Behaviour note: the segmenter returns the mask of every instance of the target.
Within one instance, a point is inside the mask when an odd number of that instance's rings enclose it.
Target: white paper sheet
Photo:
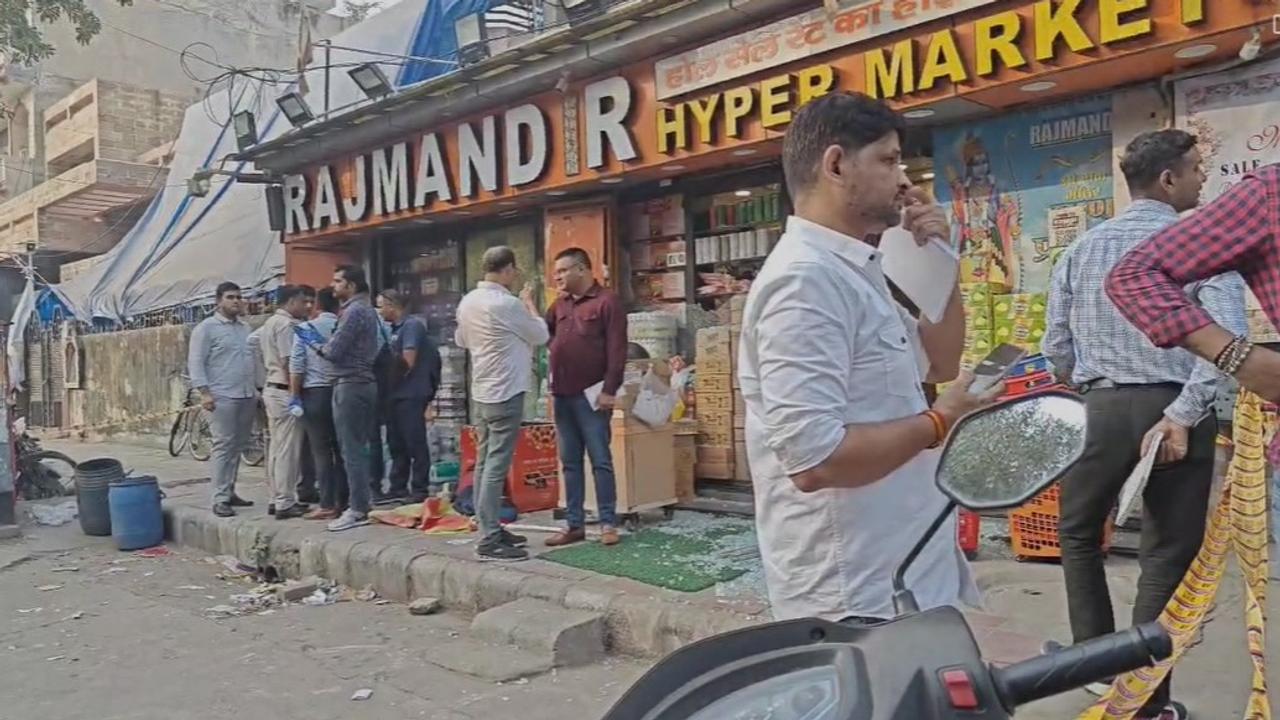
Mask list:
[[[593,410],[599,410],[598,401],[599,397],[603,390],[603,381],[591,386],[584,390],[584,394],[590,405]]]
[[[941,320],[955,287],[958,271],[959,257],[947,242],[939,238],[933,238],[924,246],[917,245],[913,234],[899,227],[885,230],[880,239],[879,248],[883,256],[883,267],[885,275],[920,309],[925,318],[934,324]]]
[[[1136,509],[1138,500],[1142,495],[1148,481],[1164,437],[1157,437],[1147,452],[1141,459],[1123,486],[1118,507],[1115,525],[1123,525]]]

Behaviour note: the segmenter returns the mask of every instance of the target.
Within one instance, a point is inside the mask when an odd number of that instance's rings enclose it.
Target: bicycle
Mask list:
[[[201,406],[199,395],[194,388],[190,388],[190,377],[182,373],[182,378],[188,387],[183,406],[175,418],[169,435],[168,450],[172,457],[177,457],[185,450],[189,450],[193,459],[203,462],[209,460],[212,454],[213,441],[209,413]]]

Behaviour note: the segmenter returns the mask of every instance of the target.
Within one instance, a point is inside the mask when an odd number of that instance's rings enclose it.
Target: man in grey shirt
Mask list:
[[[347,475],[350,500],[350,507],[327,527],[331,531],[341,531],[367,524],[371,501],[370,466],[371,441],[369,428],[373,426],[377,407],[377,389],[373,367],[380,348],[379,332],[380,320],[370,301],[368,284],[363,269],[348,265],[336,268],[332,285],[333,293],[342,303],[342,311],[335,333],[317,352],[332,364],[335,378],[333,403],[334,419],[340,449]],[[315,337],[303,338],[313,345],[320,340]]]
[[[234,283],[224,281],[216,288],[217,306],[216,312],[196,326],[190,338],[188,364],[192,384],[200,394],[202,406],[210,412],[213,437],[213,513],[221,518],[235,515],[234,507],[248,507],[254,504],[237,496],[235,489],[241,454],[248,442],[256,408],[255,368],[248,340],[251,330],[241,319],[241,288]]]

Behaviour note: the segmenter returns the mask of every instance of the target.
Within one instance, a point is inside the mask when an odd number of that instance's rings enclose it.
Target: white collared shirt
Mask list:
[[[472,373],[471,395],[476,402],[491,404],[502,403],[532,388],[532,362],[534,349],[548,343],[549,333],[545,320],[530,313],[523,303],[504,287],[496,283],[482,281],[459,302],[457,313],[458,327],[455,334],[455,343],[470,352]]]
[[[893,421],[928,410],[921,384],[928,367],[915,320],[893,300],[881,268],[879,252],[869,244],[797,217],[790,217],[786,231],[754,282],[746,304],[738,363],[747,412],[746,435],[755,496],[757,532],[774,616],[779,619],[817,617],[836,621],[851,616],[892,618],[892,573],[947,502],[934,483],[938,451],[925,451],[886,477],[866,487],[802,493],[789,478],[825,462],[844,439],[846,425]],[[948,521],[913,565],[906,579],[922,608],[977,603],[978,593],[957,543],[954,519]]]

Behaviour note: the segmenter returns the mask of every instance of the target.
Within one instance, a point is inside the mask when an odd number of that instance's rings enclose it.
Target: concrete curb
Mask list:
[[[282,576],[292,579],[315,575],[358,588],[371,586],[389,600],[408,601],[422,597],[437,597],[447,609],[471,616],[502,604],[525,598],[540,600],[568,609],[603,614],[606,645],[611,652],[640,657],[661,656],[694,641],[758,622],[748,616],[652,596],[640,596],[600,586],[596,579],[570,580],[526,572],[513,565],[493,566],[446,556],[408,545],[367,542],[346,535],[319,536],[299,527],[262,525],[235,518],[216,518],[207,509],[182,505],[165,505],[166,537],[174,543],[219,555],[229,555],[254,566],[272,565]]]

